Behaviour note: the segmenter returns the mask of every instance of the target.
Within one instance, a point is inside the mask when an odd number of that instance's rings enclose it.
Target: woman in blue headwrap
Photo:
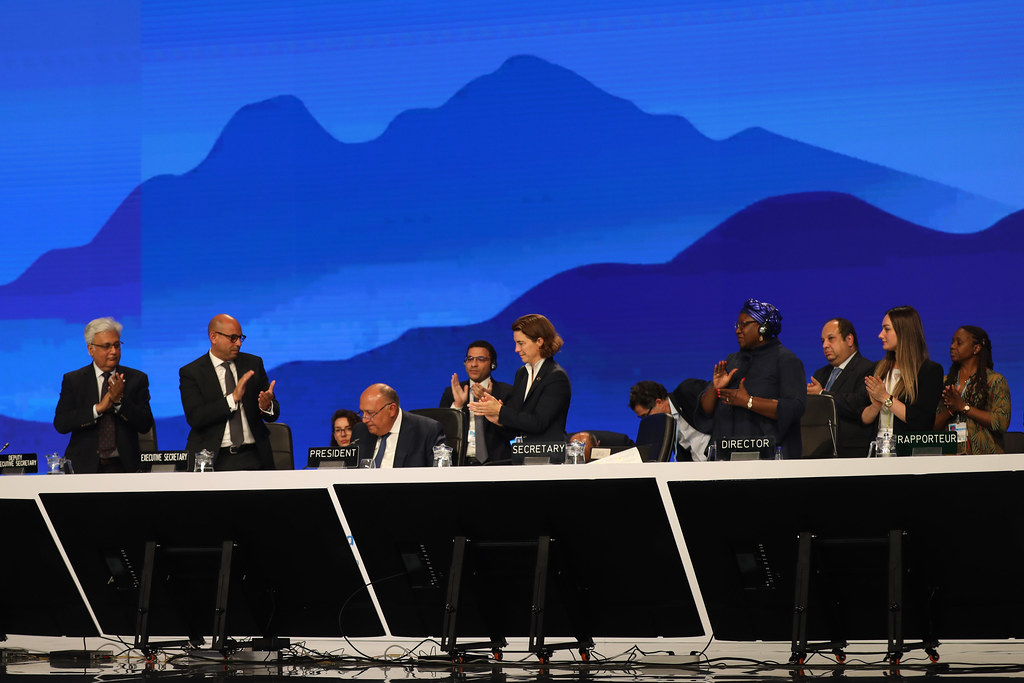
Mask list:
[[[803,364],[793,353],[781,345],[777,338],[781,330],[782,315],[773,305],[748,298],[739,313],[734,327],[740,349],[715,365],[711,383],[701,396],[698,414],[713,421],[712,436],[715,444],[724,438],[766,436],[774,438],[785,458],[800,458],[802,452],[800,422],[806,403],[806,384]]]

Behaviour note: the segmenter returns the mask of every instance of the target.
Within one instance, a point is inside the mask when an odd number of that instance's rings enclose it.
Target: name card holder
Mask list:
[[[189,457],[187,451],[162,451],[158,452],[145,452],[140,454],[140,472],[164,472],[189,471]]]
[[[731,461],[775,460],[776,442],[774,437],[760,436],[762,437],[727,437],[720,439],[717,445],[716,460]]]
[[[511,444],[513,464],[563,464],[565,459],[566,442],[524,442]]]
[[[359,454],[359,446],[350,446],[346,447],[320,448],[308,448],[308,468],[352,468],[358,466]]]
[[[926,455],[952,455],[957,453],[957,436],[956,432],[945,431],[947,432],[932,432],[897,434],[893,435],[897,456]]]
[[[11,475],[34,474],[38,473],[38,458],[36,453],[6,453],[0,456],[0,475]]]

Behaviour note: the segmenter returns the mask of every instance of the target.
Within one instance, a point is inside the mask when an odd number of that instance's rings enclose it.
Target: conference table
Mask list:
[[[799,604],[807,639],[883,640],[890,634],[893,580],[900,582],[900,631],[910,640],[1024,638],[1024,585],[1018,548],[1024,527],[1024,455],[991,456],[434,468],[388,470],[330,469],[293,471],[0,476],[0,512],[9,529],[0,568],[0,633],[46,636],[109,636],[196,639],[220,632],[239,637],[415,642],[447,634],[460,640],[534,637],[540,611],[543,636],[622,643],[712,637],[727,641],[787,641],[794,636],[794,607]]]

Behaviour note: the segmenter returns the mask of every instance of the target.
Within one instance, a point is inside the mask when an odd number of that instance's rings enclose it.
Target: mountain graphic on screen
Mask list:
[[[256,317],[266,310],[265,288],[288,292],[317,286],[310,279],[336,273],[329,286],[360,287],[361,273],[345,279],[352,264],[380,263],[396,274],[409,260],[451,262],[465,249],[466,235],[484,233],[488,254],[515,254],[526,244],[543,243],[546,249],[532,260],[542,276],[614,255],[631,262],[659,261],[684,248],[729,215],[764,197],[807,191],[842,191],[921,225],[955,231],[983,228],[1009,211],[1000,204],[894,170],[808,145],[755,128],[717,142],[704,136],[681,116],[646,114],[630,102],[604,92],[575,73],[535,57],[519,55],[462,88],[440,108],[403,111],[378,139],[350,145],[331,138],[296,97],[284,96],[245,106],[229,121],[205,160],[189,173],[148,179],[120,205],[90,245],[46,254],[15,281],[0,288],[6,319],[59,315],[101,292],[114,310],[165,307],[171,301],[225,288],[240,293],[234,300],[239,317]],[[109,278],[93,265],[108,255],[118,258],[119,277]],[[79,283],[74,289],[58,284],[68,280]],[[219,243],[227,245],[224,251],[204,247]],[[159,320],[147,315],[147,323],[159,327]]]

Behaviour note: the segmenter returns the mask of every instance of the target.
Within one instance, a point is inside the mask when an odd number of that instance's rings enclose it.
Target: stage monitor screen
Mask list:
[[[303,490],[122,492],[42,494],[42,500],[105,634],[134,635],[146,542],[158,543],[148,635],[211,636],[221,542],[235,542],[228,604],[227,636],[254,636],[339,637],[338,613],[348,597],[357,593],[346,608],[345,636],[384,635],[375,610],[361,588],[363,581],[327,490]]]
[[[456,637],[527,637],[529,633],[537,538],[551,536],[550,574],[544,618],[544,635],[604,637],[698,637],[704,633],[657,485],[653,479],[634,479],[408,484],[335,485],[339,500],[391,631],[398,636],[431,637],[441,634],[454,537],[465,536],[469,541],[456,624]]]

